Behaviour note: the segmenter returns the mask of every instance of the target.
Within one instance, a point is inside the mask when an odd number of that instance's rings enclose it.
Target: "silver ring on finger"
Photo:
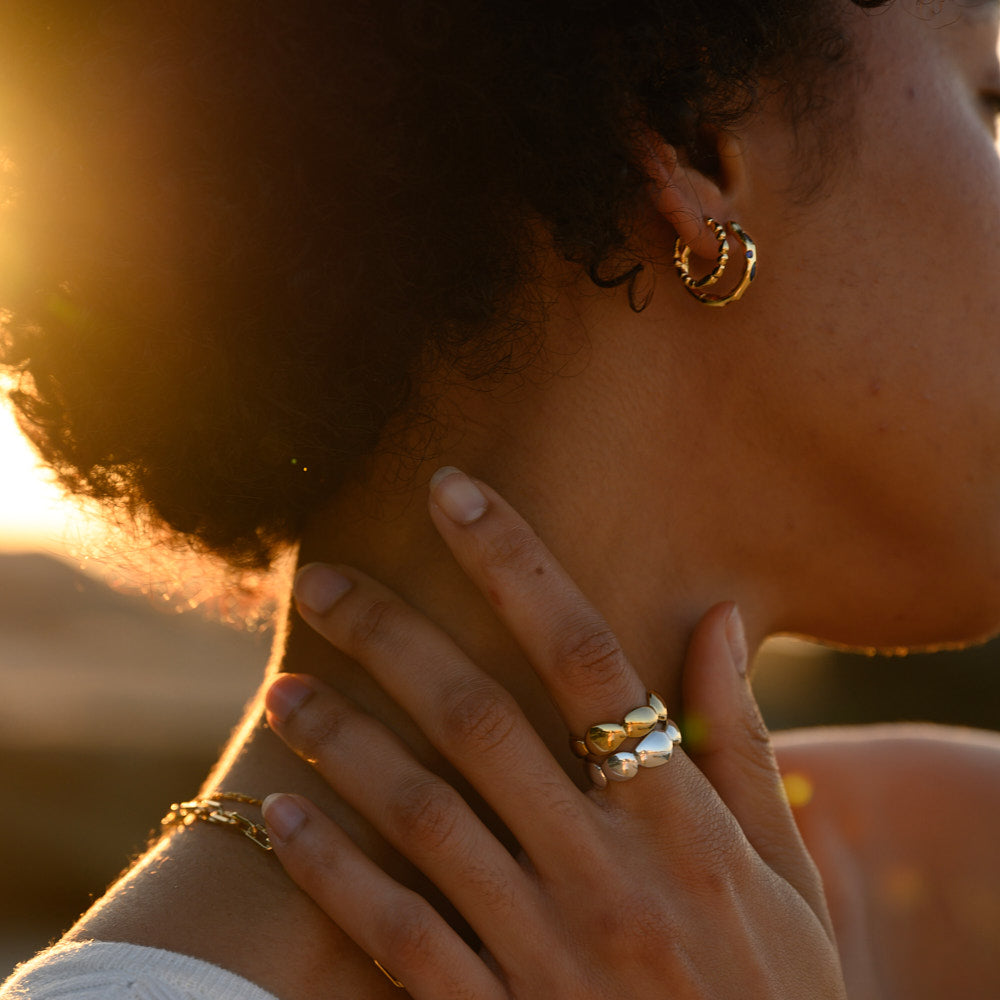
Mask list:
[[[647,704],[628,712],[621,722],[597,723],[588,727],[583,737],[572,737],[570,743],[574,754],[583,759],[588,776],[594,787],[603,789],[611,782],[624,782],[632,779],[644,768],[660,767],[669,761],[675,745],[682,741],[680,729],[669,717],[665,703],[659,695],[652,691],[647,694]]]

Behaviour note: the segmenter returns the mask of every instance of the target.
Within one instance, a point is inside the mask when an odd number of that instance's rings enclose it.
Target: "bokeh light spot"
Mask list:
[[[792,808],[801,808],[809,804],[814,794],[814,786],[812,780],[801,772],[790,772],[782,776],[782,781],[787,799]]]
[[[699,713],[691,712],[684,715],[682,730],[684,735],[684,742],[689,752],[696,754],[707,745],[710,728],[707,719]]]

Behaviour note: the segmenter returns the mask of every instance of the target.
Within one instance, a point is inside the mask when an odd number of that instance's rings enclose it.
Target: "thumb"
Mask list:
[[[740,825],[746,837],[765,863],[796,889],[830,931],[827,909],[818,872],[802,841],[788,803],[766,725],[761,716],[747,676],[748,655],[742,621],[736,604],[726,603],[711,608],[696,627],[688,647],[683,680],[686,744],[690,755]]]

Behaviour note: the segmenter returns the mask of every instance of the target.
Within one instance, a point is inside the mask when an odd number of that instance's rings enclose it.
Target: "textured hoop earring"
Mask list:
[[[725,295],[717,295],[700,290],[715,283],[725,270],[729,257],[728,239],[724,244],[720,239],[720,252],[712,272],[704,278],[696,280],[691,277],[689,267],[690,247],[683,245],[679,237],[675,243],[674,262],[684,286],[692,296],[706,306],[721,307],[740,299],[756,276],[758,257],[756,244],[735,221],[731,221],[728,225],[734,234],[744,245],[745,266],[739,281],[733,290]],[[706,219],[707,224],[712,228],[718,239],[720,229],[725,237],[725,228],[712,220]]]
[[[729,243],[724,226],[710,218],[706,218],[706,223],[713,231],[719,244],[716,263],[713,269],[706,275],[700,279],[695,279],[690,275],[689,264],[691,250],[690,246],[682,244],[680,237],[675,241],[674,256],[674,262],[683,283],[689,290],[707,287],[715,283],[724,271],[729,259]]]

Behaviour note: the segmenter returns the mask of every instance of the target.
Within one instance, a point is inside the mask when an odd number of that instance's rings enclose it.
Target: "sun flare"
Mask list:
[[[64,551],[80,515],[52,481],[52,475],[44,469],[31,447],[18,429],[10,408],[5,403],[0,408],[0,479],[0,547],[7,549],[36,549]]]

